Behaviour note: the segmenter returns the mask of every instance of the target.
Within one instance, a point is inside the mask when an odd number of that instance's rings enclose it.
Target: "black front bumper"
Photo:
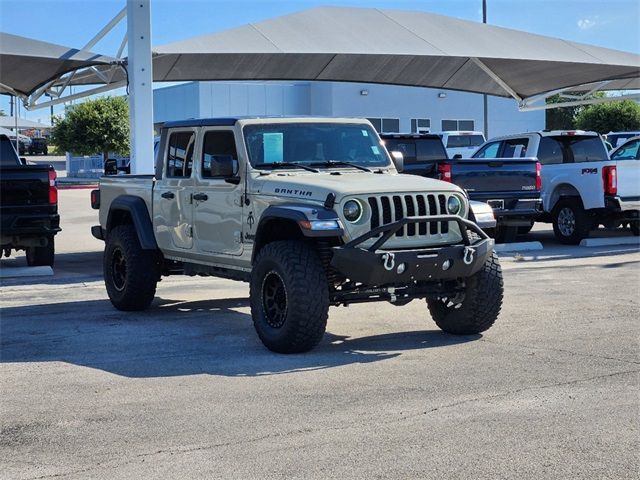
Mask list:
[[[407,217],[396,222],[376,228],[344,245],[333,248],[333,255],[331,266],[351,281],[361,283],[368,286],[405,285],[417,282],[431,282],[469,277],[482,268],[494,247],[494,241],[485,234],[475,223],[453,215],[437,215],[435,216]],[[408,224],[433,222],[452,221],[458,223],[464,243],[453,245],[406,250],[386,250],[381,247],[397,232]],[[479,235],[479,239],[471,242],[466,230],[470,230]],[[380,237],[368,248],[363,248],[361,244],[375,237]]]

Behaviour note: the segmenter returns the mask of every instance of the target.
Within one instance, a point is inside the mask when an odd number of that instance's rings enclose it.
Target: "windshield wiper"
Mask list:
[[[319,170],[299,163],[291,162],[276,162],[272,163],[259,163],[254,166],[256,168],[299,168],[315,173],[319,173]]]
[[[371,173],[374,173],[371,169],[357,164],[345,161],[333,160],[328,160],[320,162],[313,162],[309,165],[326,166],[326,167],[341,166],[348,166],[354,168]]]

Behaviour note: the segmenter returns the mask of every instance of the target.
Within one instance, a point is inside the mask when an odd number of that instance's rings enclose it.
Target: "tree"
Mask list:
[[[570,107],[563,107],[548,109],[546,111],[546,120],[545,118],[546,129],[553,130],[570,130],[575,129],[575,118],[581,107],[579,106],[572,106]],[[560,103],[561,99],[560,95],[555,95],[546,99],[546,103],[551,104]]]
[[[0,117],[2,117],[6,116],[6,113],[4,112],[5,111],[0,109]]]
[[[576,117],[576,126],[580,129],[594,131],[603,134],[613,131],[629,131],[640,130],[640,104],[630,100],[626,100],[587,106],[581,110]]]
[[[105,162],[110,152],[126,155],[129,151],[129,112],[127,99],[123,97],[104,97],[93,100],[89,100],[71,107],[67,110],[64,118],[54,117],[52,133],[52,141],[59,149],[81,155],[92,155],[101,152]]]

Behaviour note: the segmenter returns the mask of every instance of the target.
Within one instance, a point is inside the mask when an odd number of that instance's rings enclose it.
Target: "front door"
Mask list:
[[[191,249],[193,245],[192,218],[193,210],[191,199],[193,188],[193,159],[196,135],[194,130],[170,131],[164,156],[162,178],[156,182],[153,196],[154,208],[154,217],[153,221],[158,245],[163,251],[178,252]]]
[[[238,155],[233,129],[213,128],[203,132],[200,138],[202,143],[197,161],[198,165],[193,194],[194,234],[197,252],[201,254],[212,253],[234,255],[240,255],[243,249],[242,238],[242,185],[239,181],[238,172]]]
[[[640,187],[640,140],[636,140],[626,144],[611,156],[611,159],[616,161],[617,175],[617,186],[618,196],[624,201],[631,202],[629,201],[638,202],[638,190]]]

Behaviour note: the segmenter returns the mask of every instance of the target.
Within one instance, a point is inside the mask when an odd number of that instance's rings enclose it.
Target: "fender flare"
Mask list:
[[[341,221],[335,211],[322,207],[316,207],[303,204],[282,204],[268,207],[261,216],[256,231],[256,235],[259,235],[260,230],[269,220],[278,219],[290,220],[296,223],[300,229],[302,234],[307,237],[335,237],[342,236],[344,232]],[[315,221],[317,220],[334,220],[338,222],[339,228],[332,230],[309,230],[301,228],[299,224],[300,221]]]
[[[113,227],[114,213],[121,211],[127,212],[130,215],[138,237],[142,249],[147,250],[157,250],[158,246],[154,234],[153,225],[146,204],[142,198],[131,195],[121,195],[113,200],[110,206],[106,226],[107,235]]]

